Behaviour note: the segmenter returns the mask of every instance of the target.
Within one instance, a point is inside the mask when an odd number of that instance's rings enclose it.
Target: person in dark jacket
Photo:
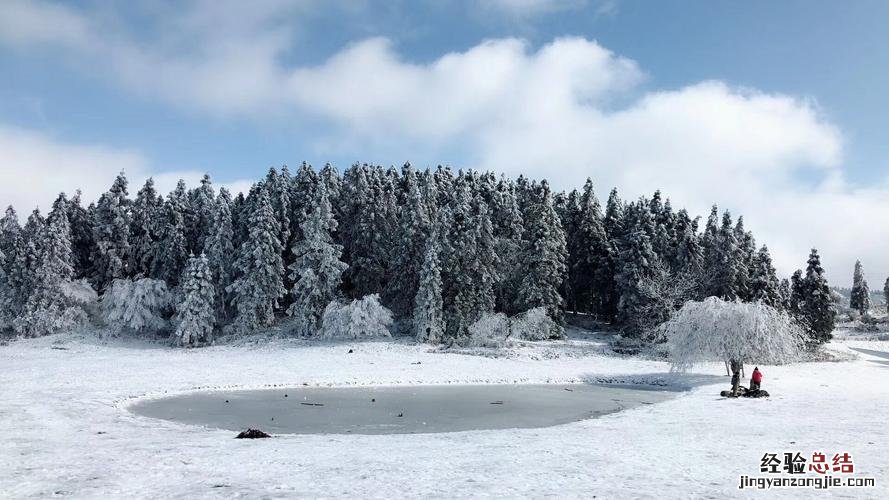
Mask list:
[[[763,376],[762,377],[762,372],[758,371],[758,367],[755,367],[751,377],[750,386],[751,391],[759,390]]]

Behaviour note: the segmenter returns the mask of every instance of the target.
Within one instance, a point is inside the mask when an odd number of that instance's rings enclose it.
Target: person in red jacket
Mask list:
[[[758,367],[755,367],[753,373],[752,371],[752,376],[750,384],[750,390],[753,391],[760,389],[761,382],[763,377],[761,372],[758,369]]]

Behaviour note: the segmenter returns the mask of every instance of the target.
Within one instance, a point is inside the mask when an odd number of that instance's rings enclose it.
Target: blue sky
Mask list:
[[[140,175],[192,178],[206,170],[222,183],[254,179],[272,165],[332,162],[341,168],[355,161],[426,166],[440,163],[549,177],[559,187],[580,186],[584,177],[591,176],[603,196],[612,185],[632,197],[662,187],[676,202],[702,214],[714,202],[744,216],[763,242],[769,244],[783,273],[803,264],[809,246],[820,247],[833,277],[845,283],[855,258],[861,258],[875,288],[887,273],[887,224],[874,214],[885,213],[889,143],[885,139],[889,101],[889,2],[784,1],[780,2],[571,0],[390,1],[216,2],[33,2],[13,0],[0,5],[0,141],[1,180],[9,180],[0,193],[17,205],[43,203],[63,181],[80,183],[90,195],[109,181],[102,178],[121,167]],[[14,166],[59,179],[59,184],[23,177]]]

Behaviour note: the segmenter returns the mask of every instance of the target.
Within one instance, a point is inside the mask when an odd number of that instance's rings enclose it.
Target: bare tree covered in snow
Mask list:
[[[674,369],[685,370],[697,363],[708,361],[725,361],[730,362],[736,375],[746,361],[773,364],[782,364],[797,360],[805,344],[804,333],[789,314],[761,303],[745,303],[734,301],[725,301],[715,297],[710,297],[704,300],[688,302],[665,323],[661,327],[666,338]],[[733,376],[733,392],[737,392],[738,377]]]

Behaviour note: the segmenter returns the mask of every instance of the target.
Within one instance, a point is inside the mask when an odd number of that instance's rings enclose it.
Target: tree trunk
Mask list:
[[[738,395],[741,373],[743,369],[743,363],[737,360],[730,360],[730,364],[732,372],[732,395],[736,397]]]

